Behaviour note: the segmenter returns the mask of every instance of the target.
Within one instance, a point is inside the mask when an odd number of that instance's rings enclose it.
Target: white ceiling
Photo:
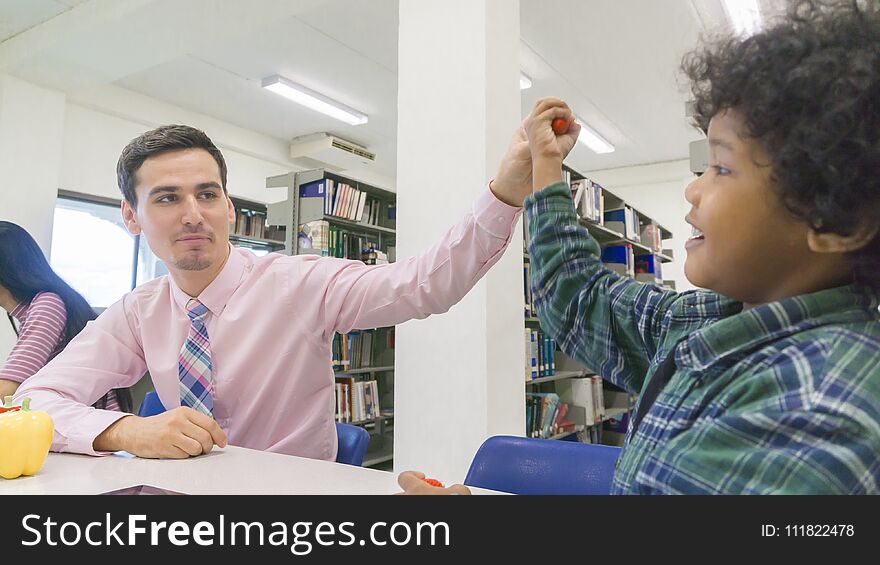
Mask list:
[[[0,71],[75,94],[103,84],[113,84],[283,140],[324,130],[365,146],[377,154],[376,173],[396,177],[397,0],[128,0],[0,0]],[[533,88],[522,91],[523,113],[528,113],[537,98],[550,94],[565,98],[578,114],[618,148],[614,153],[598,156],[579,144],[568,162],[585,171],[687,158],[688,143],[700,136],[684,118],[686,94],[677,71],[683,54],[695,45],[701,33],[726,23],[718,0],[521,0],[521,67],[533,80]],[[260,88],[261,78],[279,73],[370,115],[369,124],[350,126],[300,107]]]

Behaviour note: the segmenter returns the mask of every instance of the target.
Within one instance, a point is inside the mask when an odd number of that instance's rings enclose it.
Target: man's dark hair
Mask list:
[[[695,104],[695,123],[706,132],[710,119],[720,111],[735,108],[744,118],[748,136],[756,139],[770,157],[773,184],[786,208],[817,231],[850,235],[859,221],[880,222],[880,39],[880,11],[878,1],[800,0],[793,2],[787,16],[768,29],[746,38],[730,38],[708,44],[684,57],[682,68],[691,80]],[[877,288],[880,284],[880,234],[854,255],[856,281]]]
[[[226,193],[227,175],[227,169],[225,161],[220,151],[206,134],[200,130],[184,125],[165,125],[145,133],[132,140],[123,150],[117,164],[117,178],[119,187],[126,201],[134,208],[137,204],[137,199],[135,191],[136,173],[146,159],[167,152],[195,148],[206,150],[218,164],[223,189]]]

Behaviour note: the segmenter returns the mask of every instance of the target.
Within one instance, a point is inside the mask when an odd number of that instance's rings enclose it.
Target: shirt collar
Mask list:
[[[215,279],[196,298],[209,309],[214,316],[219,316],[224,309],[230,297],[238,287],[242,280],[247,266],[247,260],[241,252],[230,244],[228,260]],[[185,311],[188,301],[192,298],[178,287],[173,278],[169,276],[173,296],[176,303]]]
[[[718,362],[720,358],[733,355],[743,356],[766,343],[819,326],[835,323],[854,323],[880,319],[878,293],[867,288],[848,285],[788,298],[763,305],[729,316],[692,333],[686,340],[686,346],[681,356],[683,361],[696,368],[701,369]]]

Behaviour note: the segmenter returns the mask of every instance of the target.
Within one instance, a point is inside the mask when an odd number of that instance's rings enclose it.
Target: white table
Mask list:
[[[221,448],[215,447],[209,454],[187,459],[143,459],[115,455],[100,457],[72,454],[50,453],[37,475],[9,480],[0,478],[0,496],[8,494],[97,494],[126,487],[143,484],[189,494],[287,494],[298,495],[327,494],[331,495],[364,494],[386,495],[400,492],[395,473],[232,446]],[[483,489],[470,489],[476,494],[501,494]]]

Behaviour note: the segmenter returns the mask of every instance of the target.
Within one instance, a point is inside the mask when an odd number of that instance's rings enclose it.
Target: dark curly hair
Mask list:
[[[880,10],[878,0],[858,1],[797,0],[791,4],[787,16],[771,27],[749,37],[728,38],[708,43],[685,57],[681,66],[690,80],[695,102],[694,121],[705,133],[711,118],[721,110],[736,109],[744,118],[748,136],[755,138],[769,155],[774,185],[787,209],[817,231],[850,235],[859,221],[880,222],[880,36]],[[854,281],[880,288],[880,234],[854,254]]]

